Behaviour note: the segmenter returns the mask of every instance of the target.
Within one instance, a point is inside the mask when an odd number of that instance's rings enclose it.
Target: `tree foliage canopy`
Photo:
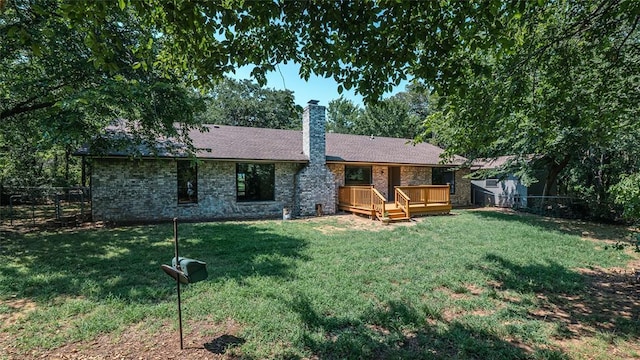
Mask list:
[[[366,104],[363,110],[351,101],[341,97],[330,102],[327,111],[327,130],[333,132],[363,135],[369,135],[413,139],[422,133],[423,129],[422,123],[431,110],[432,97],[426,89],[410,84],[404,91],[375,103]]]
[[[224,125],[287,129],[301,129],[301,117],[302,109],[295,104],[293,93],[287,90],[276,90],[264,88],[249,80],[235,80],[227,78],[213,87],[206,98],[207,110],[203,113],[201,118],[203,122]]]
[[[83,143],[102,132],[109,123],[117,119],[126,119],[129,130],[140,141],[154,139],[158,136],[181,136],[189,128],[195,125],[194,114],[204,106],[193,90],[188,90],[181,79],[148,66],[143,68],[138,60],[141,54],[136,48],[143,47],[150,54],[158,53],[162,44],[149,41],[151,36],[134,16],[125,12],[113,12],[105,22],[91,23],[62,16],[66,4],[56,0],[13,0],[4,3],[0,17],[0,132],[0,156],[6,164],[0,174],[0,184],[41,185],[45,183],[62,185],[71,181],[69,171],[70,155]],[[100,57],[92,47],[92,40],[101,46]],[[67,163],[56,171],[57,166],[49,166],[53,163]],[[173,127],[175,123],[182,123],[182,129]]]
[[[179,73],[195,83],[206,86],[226,72],[243,65],[255,65],[253,76],[264,83],[264,74],[278,64],[292,61],[301,64],[301,76],[306,79],[312,74],[333,78],[340,84],[338,90],[354,88],[368,99],[377,99],[380,95],[408,77],[423,79],[440,86],[454,85],[461,70],[475,64],[477,59],[467,57],[468,53],[490,48],[508,49],[521,35],[522,20],[537,13],[539,6],[534,2],[513,0],[506,2],[499,0],[478,2],[456,1],[328,1],[324,2],[231,0],[219,2],[204,2],[161,0],[122,0],[110,2],[85,0],[64,1],[56,12],[80,28],[112,21],[114,16],[125,14],[138,20],[148,38],[131,47],[135,60],[142,64],[158,66],[170,74]],[[120,67],[108,55],[112,48],[103,44],[119,44],[103,32],[98,38],[88,31],[87,44],[105,66]],[[147,41],[164,41],[161,51],[151,56],[145,46]]]
[[[521,174],[531,173],[538,164],[546,171],[545,195],[560,177],[565,194],[586,200],[593,212],[608,218],[617,212],[609,195],[609,188],[617,182],[622,174],[638,171],[637,151],[630,145],[639,142],[637,117],[640,101],[640,33],[638,27],[640,20],[640,4],[630,1],[588,1],[578,2],[562,1],[547,5],[534,17],[528,18],[521,44],[507,52],[479,50],[469,55],[482,62],[483,71],[466,68],[459,80],[466,83],[442,97],[441,110],[429,117],[428,130],[434,134],[437,142],[446,147],[449,155],[461,154],[471,159],[513,154],[517,160],[526,160],[533,156],[539,161],[517,161]]]

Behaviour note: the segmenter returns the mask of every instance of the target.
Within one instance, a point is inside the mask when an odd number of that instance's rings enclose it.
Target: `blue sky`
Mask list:
[[[303,106],[310,100],[319,100],[319,104],[327,106],[330,101],[341,97],[337,90],[338,84],[332,79],[327,79],[312,75],[307,82],[299,76],[299,66],[292,63],[279,65],[279,71],[271,72],[267,74],[267,82],[266,87],[281,90],[291,90],[294,94],[296,104]],[[250,79],[250,73],[253,66],[246,66],[237,69],[235,74],[228,74],[228,76],[237,79]],[[344,90],[342,94],[344,98],[351,100],[358,105],[363,106],[363,100],[362,96],[355,94],[354,90],[348,91]],[[407,83],[403,82],[391,93],[384,95],[387,97],[398,92],[403,91]]]

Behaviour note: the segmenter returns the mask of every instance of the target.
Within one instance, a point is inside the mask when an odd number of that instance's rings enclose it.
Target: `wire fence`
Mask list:
[[[76,226],[91,219],[91,199],[90,188],[86,187],[4,187],[0,193],[0,226],[19,227],[32,226],[36,227],[47,226]]]
[[[576,219],[584,219],[589,218],[590,212],[587,203],[583,200],[568,196],[521,196],[518,194],[496,194],[481,187],[472,184],[472,201],[476,206],[506,207],[525,212],[533,213],[549,217]]]
[[[582,200],[573,197],[563,196],[527,196],[526,204],[521,202],[519,207],[515,207],[519,210],[546,216],[553,217],[576,219],[589,217],[589,210],[587,204]]]

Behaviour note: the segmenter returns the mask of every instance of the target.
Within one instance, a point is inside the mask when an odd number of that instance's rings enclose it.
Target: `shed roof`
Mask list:
[[[472,168],[477,169],[495,169],[499,168],[508,162],[514,159],[514,156],[509,155],[505,156],[501,156],[493,158],[485,158],[474,160]]]

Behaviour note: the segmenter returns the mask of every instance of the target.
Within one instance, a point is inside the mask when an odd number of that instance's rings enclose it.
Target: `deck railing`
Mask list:
[[[343,186],[339,187],[339,192],[338,196],[339,204],[347,204],[354,207],[359,207],[368,209],[372,208],[372,192],[373,186],[369,185],[367,186]]]
[[[410,217],[410,207],[411,199],[403,190],[398,187],[395,187],[395,205],[399,208],[405,213],[406,217]]]
[[[451,207],[450,198],[450,189],[448,185],[399,186],[395,188],[395,201],[393,205],[386,204],[386,198],[377,190],[372,185],[367,186],[339,186],[338,195],[339,206],[350,211],[377,217],[380,219],[386,216],[387,211],[396,211],[392,209],[400,209],[405,214],[405,218],[410,218],[412,212],[422,214],[432,212],[448,211]]]
[[[433,204],[450,204],[450,189],[449,185],[423,185],[421,186],[404,186],[396,187],[396,195],[398,190],[402,191],[407,195],[411,202],[411,204],[422,204],[426,205]]]
[[[386,216],[385,214],[386,212],[385,207],[386,203],[386,199],[377,189],[373,188],[371,189],[372,195],[372,202],[371,202],[373,210],[374,210],[378,219],[380,219]]]

